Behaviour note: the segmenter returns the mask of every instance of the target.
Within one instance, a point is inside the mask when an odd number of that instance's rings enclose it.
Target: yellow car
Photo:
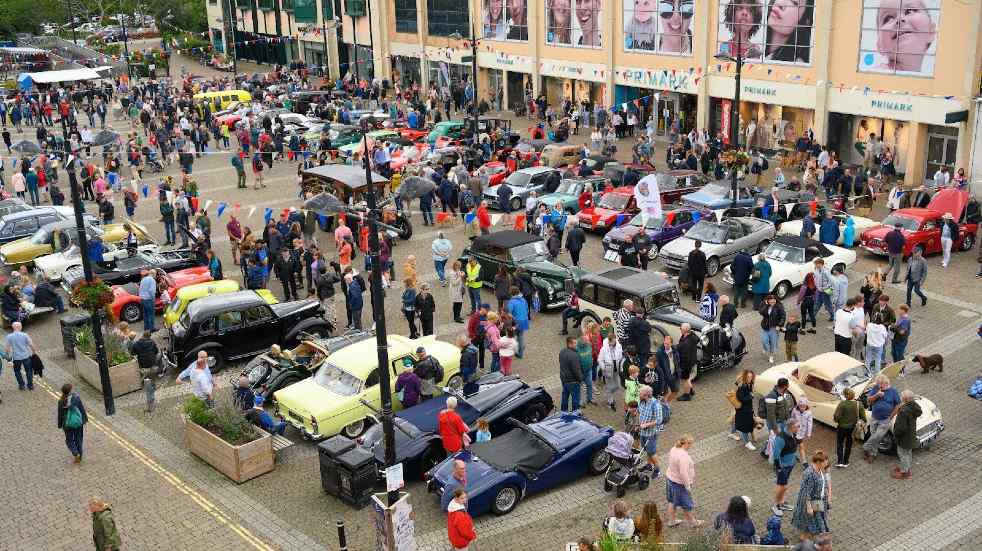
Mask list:
[[[339,433],[353,439],[362,434],[369,423],[375,421],[375,411],[381,410],[381,403],[375,339],[368,339],[350,345],[336,351],[321,365],[313,376],[289,386],[274,393],[277,413],[301,432],[305,438],[319,440]],[[445,376],[440,385],[460,390],[464,382],[459,372],[460,350],[452,344],[437,340],[433,335],[414,340],[402,336],[388,335],[390,383],[394,390],[396,378],[407,366],[411,366],[421,359],[415,352],[421,346],[441,363]],[[398,400],[393,399],[394,407],[399,408]]]
[[[35,231],[33,235],[0,246],[0,263],[10,267],[33,262],[36,258],[65,250],[78,239],[73,219],[46,224]],[[103,226],[86,226],[87,235],[91,237],[95,235],[100,236],[108,249],[121,249],[127,234],[124,224],[111,224]],[[132,227],[140,245],[153,244],[152,240],[144,227],[135,223],[127,223]]]
[[[193,284],[179,289],[174,298],[167,307],[163,315],[165,327],[169,327],[177,321],[187,308],[188,304],[196,299],[215,294],[222,294],[240,291],[240,286],[237,281],[226,279],[224,280]],[[275,304],[279,302],[269,289],[260,289],[255,292],[265,300],[267,304]]]

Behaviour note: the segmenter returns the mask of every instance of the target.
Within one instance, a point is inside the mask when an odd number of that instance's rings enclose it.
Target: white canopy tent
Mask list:
[[[26,73],[35,84],[53,83],[62,82],[69,82],[98,79],[103,77],[93,69],[85,68],[78,69],[60,70],[31,73]]]

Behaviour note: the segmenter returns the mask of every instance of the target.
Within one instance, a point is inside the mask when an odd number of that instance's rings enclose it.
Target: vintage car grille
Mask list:
[[[675,269],[679,269],[687,263],[687,259],[673,254],[663,252],[660,253],[660,257],[665,265]]]
[[[869,240],[868,239],[867,246],[877,248],[881,248],[884,246],[883,242],[879,239],[874,238]]]
[[[935,437],[942,431],[944,427],[940,420],[937,420],[917,430],[917,437],[919,441],[929,440]]]

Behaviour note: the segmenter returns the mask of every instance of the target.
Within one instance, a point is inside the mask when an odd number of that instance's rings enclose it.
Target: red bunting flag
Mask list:
[[[809,204],[809,212],[810,216],[815,216],[817,212],[817,200],[813,199]]]
[[[526,215],[523,213],[516,215],[513,227],[514,231],[525,231],[526,219]]]
[[[674,211],[670,211],[666,213],[665,214],[665,225],[667,226],[671,226],[674,219],[675,212]]]
[[[446,222],[449,216],[449,212],[442,212],[442,211],[436,213],[436,223],[440,224]]]

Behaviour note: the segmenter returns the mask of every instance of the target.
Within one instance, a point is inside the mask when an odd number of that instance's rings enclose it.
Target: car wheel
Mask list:
[[[209,368],[213,374],[219,372],[226,367],[224,355],[216,349],[208,349],[206,351],[211,361]],[[185,358],[184,365],[188,365],[196,361],[196,354]],[[237,385],[237,378],[236,383]]]
[[[492,512],[497,515],[504,515],[512,511],[516,506],[520,498],[520,493],[517,487],[509,485],[499,489],[495,495],[492,504]]]
[[[654,261],[657,257],[660,250],[659,245],[652,243],[651,247],[649,250],[648,255],[649,261]]]
[[[968,233],[962,240],[960,249],[963,251],[971,250],[974,244],[974,235]]]
[[[137,303],[129,303],[123,307],[120,313],[120,318],[128,323],[133,323],[142,319],[143,316],[141,304]]]
[[[769,245],[770,244],[770,240],[764,239],[766,240],[761,241],[758,247],[757,252],[758,253],[763,253]]]
[[[412,237],[413,233],[413,227],[411,221],[405,217],[401,217],[395,224],[400,230],[399,237],[403,240],[408,240]]]
[[[510,207],[512,211],[519,211],[523,209],[523,205],[522,200],[518,197],[513,197],[510,202]]]
[[[707,276],[711,277],[715,275],[719,272],[720,266],[720,260],[716,257],[712,257],[707,260]]]
[[[616,490],[616,494],[617,498],[622,498],[626,495],[626,490],[625,486],[621,485],[622,486],[618,486]]]
[[[463,389],[464,384],[462,376],[459,374],[454,375],[448,380],[447,385],[450,389],[454,391],[459,392]]]
[[[359,436],[363,433],[366,427],[365,419],[362,419],[345,426],[342,430],[343,435],[353,440]]]
[[[775,290],[775,294],[778,300],[782,300],[787,297],[791,289],[790,283],[786,281],[782,281],[776,286]]]
[[[430,445],[420,458],[420,470],[422,476],[435,466],[444,460],[447,454],[440,445]]]
[[[544,407],[540,404],[532,404],[527,406],[522,416],[523,422],[528,425],[529,424],[536,423],[542,420],[545,416]]]
[[[604,487],[603,485],[604,492],[610,492],[613,488],[612,484],[607,480],[605,478],[604,483]]]
[[[590,458],[589,469],[590,474],[594,475],[598,475],[606,471],[610,465],[612,460],[610,455],[603,449],[596,450]]]

